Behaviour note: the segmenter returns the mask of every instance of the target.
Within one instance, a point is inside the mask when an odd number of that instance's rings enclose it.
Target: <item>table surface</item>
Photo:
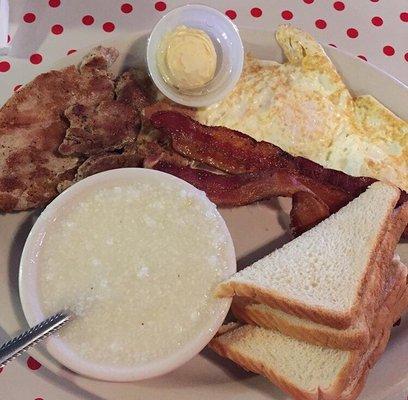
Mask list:
[[[247,27],[272,32],[279,24],[286,23],[295,25],[309,32],[321,42],[330,44],[368,61],[408,85],[408,0],[349,0],[339,1],[317,0],[250,0],[230,1],[200,0],[200,4],[206,4],[226,13],[240,27]],[[69,0],[10,0],[10,49],[7,56],[0,57],[0,88],[11,93],[21,85],[20,71],[27,68],[40,72],[47,65],[80,48],[91,46],[109,38],[130,32],[150,29],[167,11],[189,2],[181,0],[165,1],[141,0],[137,1]],[[52,385],[53,375],[31,357],[23,356],[19,362],[14,363],[0,371],[0,387],[14,386],[13,395],[3,400],[48,400],[47,389]],[[83,397],[77,391],[64,395],[64,400],[71,400]],[[12,379],[17,373],[23,378],[18,384]]]

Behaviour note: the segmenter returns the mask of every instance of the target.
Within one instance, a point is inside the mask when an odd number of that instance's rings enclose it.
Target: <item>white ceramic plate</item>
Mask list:
[[[205,350],[190,362],[174,372],[163,377],[142,382],[117,384],[92,380],[77,375],[63,368],[39,347],[30,353],[43,364],[44,368],[34,373],[18,363],[7,371],[7,385],[3,385],[0,378],[0,399],[29,399],[41,396],[45,399],[71,400],[76,398],[87,400],[104,399],[108,400],[163,399],[170,400],[197,399],[236,400],[287,399],[286,395],[269,383],[264,378],[247,373],[228,361],[220,358],[209,350]],[[290,240],[287,230],[288,217],[284,210],[288,210],[288,201],[273,200],[266,203],[222,211],[233,238],[238,257],[238,264],[241,268]],[[20,255],[27,235],[38,212],[0,215],[0,340],[26,327],[18,296],[18,268]],[[396,80],[367,63],[328,46],[327,52],[355,95],[371,94],[402,118],[408,119],[408,89]],[[406,318],[399,327],[395,328],[387,350],[370,374],[365,388],[359,399],[368,400],[406,400],[408,391],[408,321]],[[147,31],[103,43],[116,47],[120,52],[120,57],[115,67],[117,71],[127,66],[144,65],[144,59]],[[271,32],[241,30],[246,50],[261,58],[282,61],[282,54]],[[87,50],[83,50],[61,60],[54,67],[62,67],[79,61]],[[403,261],[408,262],[408,242],[400,244],[398,250]],[[22,72],[21,81],[28,81],[34,77]],[[7,100],[4,94],[0,93],[0,104]]]

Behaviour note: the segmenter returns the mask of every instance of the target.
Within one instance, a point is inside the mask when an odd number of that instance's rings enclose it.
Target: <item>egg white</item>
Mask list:
[[[195,118],[203,124],[224,126],[241,131],[255,138],[273,143],[291,154],[306,157],[327,167],[343,171],[353,176],[368,176],[393,183],[403,189],[408,191],[408,123],[400,119],[370,95],[353,98],[321,46],[309,35],[296,28],[288,26],[282,26],[277,30],[276,37],[288,61],[282,64],[259,60],[247,55],[244,69],[240,80],[231,94],[220,102],[209,107],[200,109],[196,113]]]

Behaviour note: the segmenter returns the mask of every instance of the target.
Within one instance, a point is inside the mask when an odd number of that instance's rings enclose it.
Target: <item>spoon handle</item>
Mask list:
[[[18,336],[3,344],[0,348],[0,367],[4,366],[18,356],[28,349],[53,333],[60,328],[73,317],[72,313],[66,310],[65,310],[51,316]]]

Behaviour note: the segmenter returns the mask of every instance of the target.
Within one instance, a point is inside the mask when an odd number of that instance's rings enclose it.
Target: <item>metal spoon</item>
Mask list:
[[[9,362],[20,355],[31,347],[50,335],[60,329],[63,325],[74,317],[74,314],[69,310],[64,310],[55,314],[16,337],[5,343],[0,348],[0,367],[4,366]]]

